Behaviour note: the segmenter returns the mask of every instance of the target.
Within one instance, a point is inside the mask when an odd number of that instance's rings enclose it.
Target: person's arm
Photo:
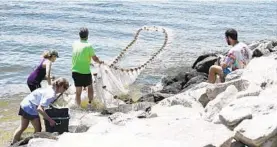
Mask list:
[[[95,55],[93,56],[92,57],[93,61],[97,62],[99,64],[103,63],[103,61],[100,61],[98,57]]]
[[[228,67],[229,61],[230,63],[230,58],[227,56],[226,55],[222,61],[221,61],[220,65],[223,69]]]
[[[100,60],[96,55],[93,47],[91,45],[90,48],[88,50],[91,57],[93,61],[94,61],[99,64],[103,63],[103,61],[100,61]]]
[[[56,123],[53,119],[48,116],[44,110],[44,106],[40,105],[39,105],[37,109],[37,110],[43,117],[44,118],[49,121],[50,125],[50,126],[54,126]]]
[[[221,65],[221,66],[223,69],[228,67],[227,66],[227,65],[224,61]]]
[[[47,62],[46,63],[46,78],[48,85],[51,85],[51,75],[50,77],[52,63],[53,62],[49,61]]]

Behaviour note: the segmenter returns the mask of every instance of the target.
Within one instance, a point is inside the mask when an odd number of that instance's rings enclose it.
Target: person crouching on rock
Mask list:
[[[53,82],[52,85],[46,88],[41,88],[37,89],[30,94],[24,98],[20,104],[20,107],[18,115],[22,116],[21,117],[21,123],[20,125],[14,133],[13,137],[12,144],[20,140],[21,135],[28,126],[30,121],[33,126],[34,128],[34,132],[41,132],[41,124],[39,114],[41,114],[42,115],[44,119],[48,120],[51,126],[53,126],[57,123],[52,119],[45,113],[44,108],[49,106],[57,97],[58,94],[63,93],[68,89],[69,85],[68,81],[64,78],[59,78]]]
[[[221,82],[224,82],[225,80],[226,75],[237,69],[241,69],[246,67],[246,66],[249,62],[252,56],[252,52],[246,44],[238,41],[237,38],[237,31],[234,29],[229,29],[225,31],[225,36],[227,44],[232,46],[232,47],[228,52],[226,57],[221,61],[219,65],[215,65],[211,66],[209,70],[208,81],[210,83],[215,83],[217,75],[219,75]]]
[[[31,92],[35,90],[36,89],[41,87],[41,84],[40,84],[42,80],[46,79],[48,83],[48,85],[51,85],[51,75],[50,77],[52,63],[56,61],[56,58],[58,58],[58,52],[54,50],[50,50],[52,51],[45,51],[43,54],[43,58],[39,65],[29,76],[27,82],[27,84]]]

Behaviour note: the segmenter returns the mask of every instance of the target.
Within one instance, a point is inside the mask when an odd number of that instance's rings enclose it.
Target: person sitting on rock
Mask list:
[[[18,115],[22,116],[21,117],[21,121],[20,125],[15,132],[13,136],[12,144],[20,140],[21,135],[26,128],[28,127],[29,123],[30,122],[31,122],[34,128],[34,132],[41,132],[41,124],[40,120],[39,113],[44,117],[44,119],[48,120],[51,126],[57,125],[56,124],[56,123],[53,119],[48,116],[44,110],[44,108],[49,106],[57,97],[59,93],[63,93],[68,89],[69,85],[68,81],[64,78],[59,78],[53,82],[52,85],[46,88],[39,88],[35,90],[30,94],[24,98],[20,104],[20,107]]]
[[[224,82],[225,80],[226,75],[237,69],[241,69],[246,67],[246,66],[249,62],[252,56],[252,52],[246,44],[238,41],[237,36],[237,31],[234,29],[229,29],[225,31],[225,36],[227,44],[232,46],[232,47],[228,52],[225,58],[219,62],[221,64],[211,66],[209,70],[208,81],[210,83],[215,83],[217,75],[219,75],[221,82]]]

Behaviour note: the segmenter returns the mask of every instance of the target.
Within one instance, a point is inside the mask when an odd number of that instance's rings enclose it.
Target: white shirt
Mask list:
[[[40,105],[46,107],[50,105],[56,98],[56,94],[52,86],[47,87],[49,88],[41,88],[37,89],[24,98],[22,102],[20,104],[21,108],[27,113],[31,115],[38,115],[37,108]]]
[[[229,50],[227,55],[224,61],[232,70],[244,68],[248,64],[252,57],[252,52],[249,48],[245,43],[240,42],[234,46]]]

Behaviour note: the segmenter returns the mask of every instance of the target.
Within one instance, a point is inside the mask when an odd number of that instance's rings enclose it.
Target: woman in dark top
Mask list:
[[[58,58],[58,52],[54,50],[50,50],[52,51],[45,51],[43,54],[43,59],[40,63],[38,67],[29,75],[27,82],[29,88],[31,92],[35,90],[36,89],[41,87],[41,84],[40,84],[42,80],[46,79],[48,83],[48,85],[51,85],[51,78],[50,76],[52,63],[55,62],[56,58]]]

